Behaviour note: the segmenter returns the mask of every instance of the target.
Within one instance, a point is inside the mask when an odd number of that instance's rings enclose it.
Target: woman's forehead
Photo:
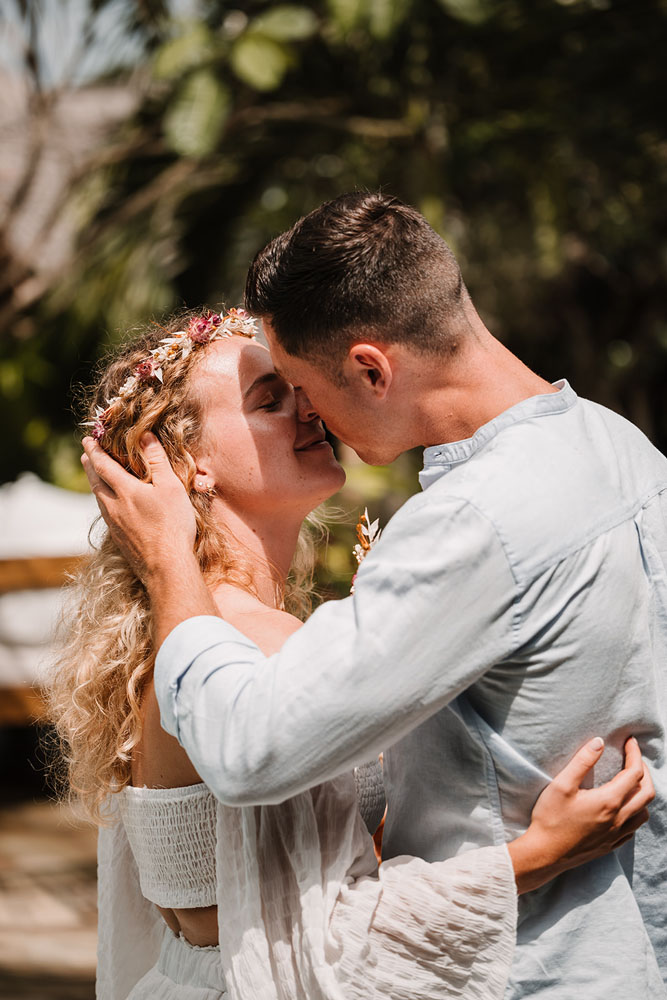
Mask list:
[[[234,386],[242,395],[257,377],[275,371],[269,350],[259,343],[240,336],[233,336],[221,339],[210,344],[201,363],[199,374],[203,381],[214,380],[219,388],[221,381],[230,389]]]

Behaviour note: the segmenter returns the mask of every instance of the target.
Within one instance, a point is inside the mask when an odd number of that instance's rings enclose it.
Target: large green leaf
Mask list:
[[[374,38],[381,40],[390,38],[405,19],[410,6],[409,0],[371,0],[368,4],[368,18],[370,31]]]
[[[373,37],[381,40],[389,38],[405,20],[412,7],[412,0],[327,0],[334,27],[344,34],[359,26],[366,26]]]
[[[440,0],[441,5],[445,8],[450,15],[459,20],[474,24],[480,23],[487,19],[490,13],[490,5],[487,0]]]
[[[256,90],[267,91],[276,89],[293,63],[292,54],[285,45],[263,35],[249,32],[237,40],[231,54],[231,65],[237,76]]]
[[[305,7],[293,5],[280,5],[258,16],[251,22],[250,29],[253,34],[260,34],[278,41],[294,41],[307,39],[317,31],[318,20],[314,12]]]
[[[213,151],[219,142],[230,107],[230,100],[227,90],[210,70],[202,69],[188,76],[169,107],[163,119],[164,133],[171,147],[183,156],[203,156]]]
[[[365,14],[367,5],[365,0],[328,0],[327,5],[334,25],[339,31],[344,33],[355,27],[363,18]]]
[[[179,77],[185,72],[198,66],[206,59],[210,57],[212,50],[212,38],[206,26],[199,22],[183,27],[183,32],[160,46],[154,58],[153,71],[156,78],[161,79],[171,79]]]

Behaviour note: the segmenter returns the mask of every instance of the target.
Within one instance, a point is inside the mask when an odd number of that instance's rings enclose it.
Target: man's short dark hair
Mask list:
[[[458,345],[461,329],[462,307],[467,294],[456,258],[444,240],[435,232],[420,213],[396,199],[379,193],[357,192],[344,194],[316,209],[273,240],[255,258],[248,273],[245,298],[248,311],[269,321],[283,350],[294,356],[313,358],[314,362],[340,360],[355,338],[370,334],[387,343],[403,343],[427,353],[452,353]]]

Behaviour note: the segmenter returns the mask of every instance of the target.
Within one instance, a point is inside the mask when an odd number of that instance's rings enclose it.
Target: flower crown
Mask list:
[[[162,385],[164,366],[178,358],[185,360],[196,346],[205,345],[215,340],[238,335],[251,339],[255,337],[257,320],[252,317],[243,309],[231,308],[225,315],[212,312],[190,319],[185,330],[177,331],[162,340],[161,346],[151,351],[144,360],[135,365],[133,372],[119,389],[118,395],[108,399],[105,407],[96,406],[94,419],[84,422],[82,426],[91,427],[91,436],[98,442],[102,440],[108,430],[118,404],[125,402],[141,385],[153,380]]]

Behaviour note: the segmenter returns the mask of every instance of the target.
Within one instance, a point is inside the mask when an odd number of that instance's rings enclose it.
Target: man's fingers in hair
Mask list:
[[[156,486],[180,484],[170,464],[166,453],[159,440],[154,434],[147,432],[142,437],[140,443],[142,455],[150,475],[151,483]]]
[[[116,495],[132,487],[137,482],[136,478],[124,470],[121,465],[107,454],[93,438],[85,437],[82,442],[85,453],[95,473]]]
[[[81,462],[89,482],[91,491],[96,497],[98,504],[102,501],[106,501],[115,499],[115,494],[111,489],[96,472],[88,456],[85,453],[81,458]]]

